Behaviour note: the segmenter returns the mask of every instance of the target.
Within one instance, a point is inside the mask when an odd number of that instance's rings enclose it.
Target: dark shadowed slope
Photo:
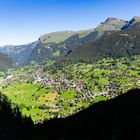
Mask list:
[[[94,105],[93,105],[87,109],[82,111],[79,113],[73,116],[64,119],[52,120],[45,124],[40,126],[40,131],[39,129],[38,134],[39,132],[43,134],[43,131],[47,133],[49,137],[50,140],[103,140],[122,140],[131,139],[135,140],[139,138],[140,136],[139,129],[140,131],[140,90],[132,90],[127,93],[116,98],[105,102],[100,102]]]
[[[20,113],[18,108],[15,108],[14,111],[11,107],[11,105],[10,103],[5,96],[0,93],[0,140],[25,140],[29,138],[31,138],[30,135],[30,133],[33,133],[33,124],[30,118],[23,118]]]
[[[127,93],[116,98],[105,102],[100,102],[93,105],[77,114],[67,118],[63,119],[54,119],[34,127],[32,122],[30,119],[22,118],[20,112],[19,114],[18,108],[14,113],[11,109],[9,104],[6,99],[1,96],[0,105],[1,109],[0,112],[0,140],[26,140],[30,139],[35,140],[124,140],[129,139],[134,140],[138,140],[140,136],[139,129],[140,131],[140,90],[132,90]]]

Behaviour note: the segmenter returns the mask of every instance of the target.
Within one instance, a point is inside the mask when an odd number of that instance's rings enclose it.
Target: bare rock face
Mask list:
[[[6,69],[11,67],[13,64],[13,63],[10,57],[2,53],[0,53],[0,70],[6,70]]]
[[[109,17],[105,20],[105,22],[100,23],[103,24],[114,24],[112,23],[116,24],[120,23],[121,25],[123,23],[124,25],[125,21],[117,18]]]
[[[140,29],[140,17],[136,16],[132,18],[133,19],[129,21],[126,25],[122,27],[122,30],[125,30],[129,28],[133,28]]]
[[[99,29],[105,31],[106,30],[113,31],[120,30],[123,26],[127,24],[127,22],[121,19],[110,17],[108,17],[104,22],[100,22],[102,23],[97,27],[98,31]]]

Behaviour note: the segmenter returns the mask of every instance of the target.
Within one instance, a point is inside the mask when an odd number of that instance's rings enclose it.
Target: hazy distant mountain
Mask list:
[[[28,58],[30,54],[31,53],[33,48],[36,46],[36,42],[33,42],[33,43],[26,45],[13,46],[7,45],[9,46],[4,46],[0,47],[0,52],[1,52],[10,56],[15,64],[18,66],[22,66],[28,64]]]
[[[4,54],[0,52],[0,70],[5,70],[13,65],[13,63],[11,59],[11,58]]]
[[[86,31],[74,32],[70,31],[58,32],[46,34],[40,37],[37,41],[27,45],[13,46],[4,46],[0,47],[0,52],[2,52],[10,56],[16,64],[18,66],[22,66],[27,64],[32,61],[42,62],[43,60],[47,60],[58,57],[59,56],[62,54],[66,53],[72,48],[76,46],[76,42],[78,46],[80,45],[82,41],[83,40],[79,39],[85,36],[92,31],[90,30],[84,30]]]

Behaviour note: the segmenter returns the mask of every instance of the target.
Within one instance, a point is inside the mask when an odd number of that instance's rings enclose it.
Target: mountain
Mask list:
[[[65,31],[49,33],[41,36],[38,40],[30,44],[17,46],[4,46],[0,47],[0,52],[2,52],[10,56],[17,66],[21,66],[26,65],[32,62],[42,62],[48,60],[56,59],[61,56],[64,56],[71,52],[72,49],[83,45],[86,43],[92,41],[90,40],[95,40],[99,39],[102,35],[112,33],[112,32],[121,30],[121,27],[125,25],[127,23],[124,21],[119,19],[113,18],[110,17],[99,25],[97,28],[93,29],[86,30],[80,31],[75,31],[77,32],[71,31]]]
[[[126,25],[122,27],[122,31],[123,30],[130,28],[138,28],[139,30],[140,26],[140,17],[136,16],[131,20],[126,24]]]
[[[84,36],[91,32],[91,30],[84,30],[86,31],[74,32],[70,31],[50,33],[42,36],[39,39],[38,45],[34,48],[29,58],[29,62],[33,61],[40,62],[48,60],[54,59],[62,55],[66,55],[71,49],[82,44],[83,44],[83,40]]]
[[[59,44],[57,43],[63,42],[70,37],[76,33],[72,31],[63,31],[61,32],[54,32],[46,34],[41,36],[39,40],[41,40],[43,42],[45,43],[43,44],[47,43],[45,44],[50,43],[54,43]]]
[[[11,57],[13,61],[16,65],[17,66],[22,66],[28,64],[28,58],[30,54],[31,53],[33,48],[36,46],[37,42],[33,42],[33,43],[25,45],[13,46],[12,45],[2,46],[0,48],[0,52],[4,53],[5,54],[6,54]]]
[[[13,65],[13,63],[10,57],[0,52],[0,70],[5,70],[9,68]]]
[[[102,32],[107,31],[117,31],[121,30],[122,27],[127,24],[127,21],[124,21],[124,20],[111,17],[107,18],[104,22],[101,22],[99,26],[96,26],[98,27],[94,30]]]
[[[127,23],[124,21],[119,19],[113,18],[108,18],[106,21],[101,23],[97,28],[93,29],[76,32],[70,31],[59,32],[51,33],[44,35],[39,38],[40,43],[34,48],[30,56],[29,61],[35,61],[40,62],[44,60],[48,60],[58,58],[59,56],[66,55],[74,48],[76,48],[92,40],[96,40],[100,38],[103,35],[107,33],[108,33],[121,30],[121,27],[125,25]]]
[[[137,22],[134,22],[132,26],[131,26],[126,29],[122,29],[121,31],[113,32],[109,34],[105,34],[99,39],[95,41],[95,40],[90,41],[80,47],[75,48],[66,56],[68,57],[63,58],[63,60],[66,59],[73,62],[81,61],[92,62],[105,57],[121,57],[128,56],[139,55],[140,53],[140,40],[139,42],[140,34],[140,27],[136,26],[140,23],[137,19]],[[129,22],[133,21],[134,18]],[[133,25],[133,29],[132,27]]]
[[[0,47],[0,52],[9,55],[16,64],[18,66],[23,66],[28,64],[32,61],[40,62],[51,59],[57,57],[62,54],[66,52],[70,49],[74,47],[76,42],[81,43],[81,40],[78,38],[81,38],[91,32],[91,30],[87,30],[85,31],[81,31],[76,34],[76,32],[70,31],[57,32],[46,34],[42,36],[36,41],[30,44],[24,45],[14,46],[10,45],[8,46],[4,46]]]

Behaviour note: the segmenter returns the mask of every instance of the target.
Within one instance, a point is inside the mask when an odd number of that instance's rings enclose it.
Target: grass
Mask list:
[[[61,50],[57,51],[53,54],[54,57],[58,57],[60,55],[60,51]]]
[[[61,97],[61,98],[73,100],[75,98],[75,94],[76,95],[74,90],[70,90],[66,92],[65,92],[60,95]]]
[[[110,79],[108,78],[100,78],[99,80],[99,84],[104,85],[108,85],[109,84],[108,80]]]
[[[102,96],[95,98],[93,100],[94,103],[96,103],[100,101],[106,101],[108,99],[106,97]]]
[[[44,94],[37,99],[37,101],[42,102],[40,103],[52,102],[56,101],[57,97],[59,97],[58,93],[46,93],[48,94]]]
[[[69,111],[71,110],[68,109],[60,111],[60,114],[63,115],[69,113]]]
[[[46,43],[48,43],[53,42],[58,43],[62,42],[70,37],[75,33],[73,32],[59,32],[57,33],[47,34],[41,37],[41,41],[42,40]]]

